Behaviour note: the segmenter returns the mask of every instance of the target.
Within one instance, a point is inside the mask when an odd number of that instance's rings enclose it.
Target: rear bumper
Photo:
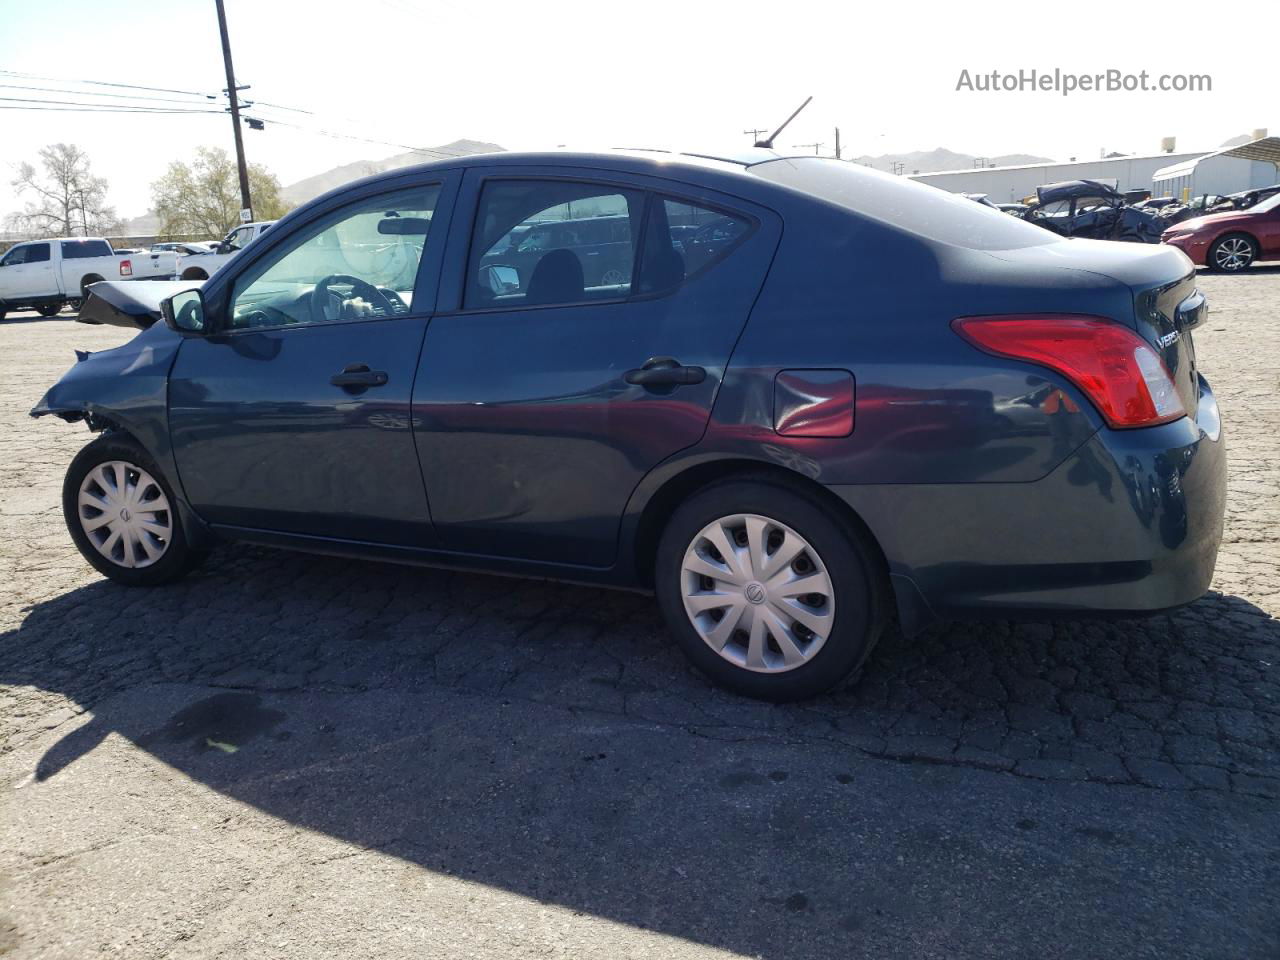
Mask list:
[[[1056,469],[1038,482],[1009,484],[848,485],[831,488],[863,517],[885,552],[906,630],[935,618],[1002,617],[1020,614],[1093,616],[1153,613],[1194,601],[1209,588],[1222,532],[1226,485],[1225,449],[1216,402],[1203,378],[1197,416],[1159,427],[1128,431],[1101,430]]]

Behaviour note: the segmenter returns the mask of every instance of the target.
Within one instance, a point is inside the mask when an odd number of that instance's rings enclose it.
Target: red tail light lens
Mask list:
[[[132,274],[131,260],[121,260],[119,268],[121,276],[131,276]]]
[[[1132,331],[1112,321],[1091,317],[1059,315],[1027,315],[961,318],[952,322],[953,330],[976,347],[994,355],[1012,358],[1043,366],[1060,373],[1081,389],[1113,428],[1147,427],[1169,422],[1186,415],[1169,372],[1153,348]]]

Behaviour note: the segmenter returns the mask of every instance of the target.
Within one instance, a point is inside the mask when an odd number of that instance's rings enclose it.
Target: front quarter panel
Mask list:
[[[142,445],[171,480],[176,481],[167,425],[167,386],[169,373],[183,338],[161,324],[156,324],[120,347],[83,355],[46,393],[30,412],[33,417],[56,415],[69,422],[87,420],[93,430],[113,428],[127,432]]]

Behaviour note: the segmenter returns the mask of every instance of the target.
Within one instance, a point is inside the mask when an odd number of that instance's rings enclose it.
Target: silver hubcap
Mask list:
[[[1248,266],[1252,259],[1253,252],[1251,244],[1243,238],[1230,238],[1221,242],[1217,247],[1215,258],[1216,263],[1221,269],[1234,270]]]
[[[173,516],[162,488],[150,474],[133,464],[122,461],[108,461],[92,469],[82,482],[78,497],[78,515],[83,531],[99,553],[117,565],[130,568],[148,567],[161,559],[170,544],[173,527]]]
[[[782,523],[754,514],[735,514],[714,521],[696,535],[686,551],[681,571],[684,606],[692,624],[706,643],[722,657],[740,667],[764,674],[790,671],[809,661],[824,646],[834,624],[834,592],[830,576],[816,551],[803,537]]]

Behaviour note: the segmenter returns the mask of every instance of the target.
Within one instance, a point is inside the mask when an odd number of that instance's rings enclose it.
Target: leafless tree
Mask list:
[[[106,201],[108,181],[92,174],[88,155],[75,144],[56,143],[39,150],[40,169],[29,163],[22,163],[12,185],[20,196],[30,197],[24,210],[9,217],[9,224],[13,229],[49,236],[93,236],[106,234],[117,227],[119,222],[115,211]]]

